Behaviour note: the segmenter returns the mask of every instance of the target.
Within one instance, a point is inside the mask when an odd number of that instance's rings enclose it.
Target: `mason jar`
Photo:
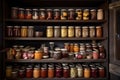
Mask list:
[[[72,26],[68,26],[68,37],[74,37],[74,27]]]
[[[103,20],[104,18],[104,16],[103,9],[98,9],[97,12],[97,20]]]
[[[32,26],[28,26],[28,37],[33,37],[34,35],[34,27]]]
[[[25,12],[25,18],[28,19],[32,19],[32,16],[31,9],[26,9]]]
[[[23,8],[19,8],[18,17],[20,19],[24,19],[25,18],[25,14],[24,10],[26,9]]]
[[[102,27],[100,26],[96,26],[96,37],[102,37],[103,31],[102,32]]]
[[[90,9],[84,9],[83,12],[83,20],[89,20],[90,15],[89,10]]]
[[[54,37],[60,37],[60,26],[54,26]]]
[[[54,20],[60,20],[60,10],[58,9],[54,9]]]
[[[82,31],[80,26],[75,26],[75,37],[81,37],[81,33]]]
[[[88,32],[88,27],[87,26],[83,26],[82,29],[82,37],[88,37],[89,31]]]
[[[74,20],[75,18],[75,13],[74,9],[68,9],[68,20]]]
[[[48,38],[53,37],[53,26],[47,26],[47,30],[46,33],[47,31],[47,36]]]
[[[80,9],[76,9],[76,13],[77,17],[76,15],[76,20],[82,20],[83,14],[82,15],[82,10]]]
[[[61,26],[61,36],[62,38],[67,37],[68,33],[67,26]]]
[[[21,29],[21,37],[27,37],[28,35],[28,30],[27,26],[22,26]]]
[[[45,20],[46,18],[46,14],[45,9],[39,9],[39,19],[41,20]]]
[[[32,15],[32,19],[37,20],[38,18],[38,9],[34,9],[31,11],[33,11]]]
[[[67,20],[68,14],[66,9],[61,9],[61,20]]]
[[[18,17],[18,8],[16,7],[12,7],[11,10],[11,18],[13,19],[17,19]]]
[[[97,18],[97,14],[95,9],[91,9],[90,12],[90,16],[91,20],[96,20]]]
[[[93,26],[89,26],[89,37],[95,37],[95,27]]]
[[[52,11],[52,9],[47,9],[47,20],[51,20],[53,16]]]

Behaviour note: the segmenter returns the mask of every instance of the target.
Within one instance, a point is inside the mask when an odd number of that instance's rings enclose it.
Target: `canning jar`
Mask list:
[[[18,17],[20,19],[24,19],[25,17],[25,15],[24,8],[19,8]]]
[[[14,37],[20,37],[21,32],[20,27],[21,26],[14,26],[13,32],[14,34],[13,33]]]
[[[29,49],[23,49],[22,58],[24,59],[28,59],[28,53]]]
[[[41,20],[45,20],[46,18],[46,14],[45,9],[39,9],[39,19]]]
[[[74,37],[74,27],[72,26],[68,26],[68,37]]]
[[[33,74],[33,72],[32,68],[28,68],[30,67],[26,68],[26,77],[28,78],[32,78]]]
[[[70,67],[67,66],[63,67],[63,76],[64,78],[68,78],[70,74],[69,68]]]
[[[12,7],[11,10],[11,18],[13,19],[17,19],[18,17],[18,8],[16,7]]]
[[[28,30],[27,26],[21,26],[21,37],[27,37],[28,35]]]
[[[90,16],[89,9],[84,9],[83,12],[83,20],[89,20],[89,14]]]
[[[47,9],[47,20],[51,20],[53,16],[52,13],[52,9]]]
[[[104,16],[103,9],[98,9],[97,12],[97,20],[103,20]]]
[[[11,66],[7,66],[6,69],[6,77],[12,77],[12,67]]]
[[[97,18],[97,14],[95,9],[91,9],[93,10],[90,10],[90,16],[91,20],[96,20]]]
[[[80,51],[85,51],[86,48],[84,43],[80,43]]]
[[[34,55],[34,51],[30,50],[28,52],[28,59],[33,59]]]
[[[28,19],[32,19],[32,16],[31,9],[26,9],[25,12],[25,18]]]
[[[40,69],[36,67],[35,67],[33,71],[33,78],[39,78],[40,76]]]
[[[25,71],[21,69],[20,69],[18,74],[20,78],[24,78],[25,76]]]
[[[45,67],[41,67],[41,78],[46,78],[47,76],[47,68]]]
[[[76,20],[82,20],[82,10],[80,9],[76,9]]]
[[[67,35],[68,31],[66,26],[61,26],[61,36],[62,38],[67,37]]]
[[[48,70],[48,78],[53,78],[55,74],[54,71],[54,67],[49,67]]]
[[[68,14],[67,15],[67,10],[65,9],[61,9],[61,20],[67,20]]]
[[[82,66],[79,66],[77,69],[78,75],[77,73],[78,77],[83,77],[83,70]]]
[[[89,26],[89,37],[95,37],[95,27],[93,26]]]
[[[77,76],[77,68],[75,67],[71,67],[70,70],[70,77],[72,78],[76,78]]]
[[[12,37],[13,35],[13,26],[7,26],[7,35],[8,37]]]
[[[81,33],[82,31],[80,26],[76,26],[75,29],[75,37],[81,37]]]
[[[28,37],[33,37],[34,35],[34,27],[32,26],[28,26]]]
[[[47,26],[47,36],[48,38],[53,37],[53,26]]]
[[[98,77],[98,71],[96,67],[91,67],[91,77],[96,78]]]
[[[88,27],[87,26],[83,26],[82,29],[82,37],[88,37],[89,31],[88,32]]]
[[[65,48],[61,49],[62,53],[62,58],[68,58],[68,54],[67,49],[63,49]]]
[[[105,53],[104,46],[102,45],[97,46],[99,47],[99,57],[100,59],[104,59],[105,57]]]
[[[99,54],[98,51],[93,51],[93,59],[98,59],[99,58]]]
[[[54,37],[60,37],[60,26],[54,26]]]
[[[42,59],[43,55],[43,52],[39,50],[40,51],[36,50],[38,51],[35,51],[34,55],[34,59],[38,60]]]
[[[60,20],[60,10],[58,9],[54,9],[54,20]]]
[[[74,52],[74,44],[72,42],[70,45],[70,52]]]
[[[74,52],[79,52],[80,50],[79,46],[76,42],[74,45]]]
[[[17,75],[17,71],[12,71],[12,78],[17,78],[18,74]]]
[[[15,59],[21,59],[22,54],[20,50],[21,49],[16,49],[16,52]]]
[[[92,59],[92,54],[93,52],[91,48],[91,45],[86,45],[86,53],[87,57],[86,55],[87,59]]]
[[[102,27],[100,26],[96,26],[96,37],[102,37],[103,31],[102,32]]]
[[[59,65],[59,67],[56,67],[56,72],[55,70],[56,76],[57,77],[59,78],[62,77],[62,69]]]
[[[64,43],[64,48],[67,49],[68,53],[70,51],[70,47],[69,43]]]
[[[75,14],[74,9],[68,9],[68,20],[74,20],[75,16]]]
[[[38,9],[33,9],[32,12],[33,10],[32,15],[32,19],[37,20],[38,18]]]
[[[89,67],[85,67],[84,70],[84,78],[90,78],[91,74],[90,73],[90,68]]]
[[[58,60],[59,59],[63,58],[62,57],[61,52],[59,51],[54,51],[53,58]]]
[[[105,68],[103,67],[99,67],[99,77],[103,78],[104,76],[105,78]]]

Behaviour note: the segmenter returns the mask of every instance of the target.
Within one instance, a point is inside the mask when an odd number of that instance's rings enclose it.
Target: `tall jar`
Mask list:
[[[32,15],[32,19],[37,20],[38,18],[38,9],[34,9],[31,11],[33,11]]]
[[[32,19],[32,16],[31,9],[26,9],[25,12],[25,18],[28,19]]]
[[[54,9],[54,20],[60,20],[60,10],[58,9]]]
[[[68,33],[67,28],[66,26],[61,26],[61,37],[63,38],[67,37],[68,34],[66,33]]]
[[[14,26],[13,33],[14,33],[14,37],[20,37],[21,32],[20,27],[21,26]]]
[[[89,31],[87,26],[83,26],[82,29],[82,37],[88,37]]]
[[[54,67],[49,67],[48,70],[48,78],[53,78],[55,74],[54,72],[54,70],[55,72]]]
[[[91,67],[91,77],[96,78],[98,77],[98,71],[96,67]]]
[[[84,78],[90,78],[91,74],[90,73],[90,68],[89,67],[85,67],[84,70]]]
[[[78,75],[77,73],[78,77],[83,77],[83,70],[82,66],[79,66],[77,69]]]
[[[68,43],[64,43],[64,48],[67,49],[68,53],[70,50],[70,44]]]
[[[75,67],[71,67],[70,70],[70,77],[72,78],[76,78],[77,76],[77,68]]]
[[[53,16],[52,11],[52,9],[47,9],[47,20],[51,20]]]
[[[63,77],[65,78],[69,78],[70,73],[69,68],[70,67],[67,66],[63,67]]]
[[[89,20],[90,15],[89,10],[90,9],[84,9],[83,14],[83,20]]]
[[[18,17],[20,19],[24,19],[25,17],[25,15],[24,8],[19,8]]]
[[[30,67],[26,68],[26,78],[32,78],[33,74],[33,72],[32,68],[28,68]]]
[[[103,67],[99,67],[99,77],[103,78],[104,76],[105,78],[105,68]]]
[[[45,20],[46,18],[46,13],[45,9],[39,9],[39,19],[41,20]]]
[[[33,71],[33,78],[39,78],[40,76],[40,69],[36,67],[35,67]]]
[[[96,20],[97,18],[97,14],[95,9],[91,9],[93,10],[90,10],[90,16],[91,20]]]
[[[60,26],[54,26],[54,37],[60,37]]]
[[[12,77],[12,67],[11,66],[7,66],[6,69],[6,77]]]
[[[21,37],[27,37],[28,35],[28,31],[27,26],[21,26]]]
[[[67,10],[65,9],[61,9],[61,20],[67,20],[68,14],[67,15]]]
[[[56,76],[57,77],[59,78],[62,77],[62,68],[60,67],[56,67],[56,72],[55,70]]]
[[[81,33],[82,31],[80,26],[76,26],[75,29],[75,37],[81,37]]]
[[[79,52],[80,50],[79,46],[76,42],[74,45],[74,52]]]
[[[89,37],[95,37],[95,27],[93,26],[89,26]]]
[[[97,12],[97,20],[103,20],[104,16],[103,11],[103,9],[98,9]]]
[[[102,37],[103,31],[102,32],[102,27],[100,26],[96,26],[96,37]]]
[[[12,7],[11,10],[11,18],[13,19],[17,19],[18,17],[18,8],[16,7]]]
[[[34,59],[38,60],[42,59],[43,55],[43,52],[41,51],[35,51],[34,55]]]
[[[74,27],[72,26],[68,26],[68,37],[74,37]]]
[[[45,67],[41,67],[41,78],[46,78],[47,76],[47,68]]]
[[[74,20],[75,16],[75,14],[74,9],[68,9],[68,20]]]
[[[82,10],[80,9],[76,9],[76,15],[77,13],[76,20],[82,20]]]
[[[7,28],[6,32],[7,30],[7,35],[8,37],[12,37],[13,35],[13,26],[8,26],[5,28]]]
[[[32,26],[28,26],[28,37],[33,37],[34,35],[34,27]]]
[[[47,36],[48,38],[53,37],[53,26],[47,26],[47,30],[46,33],[47,31]]]

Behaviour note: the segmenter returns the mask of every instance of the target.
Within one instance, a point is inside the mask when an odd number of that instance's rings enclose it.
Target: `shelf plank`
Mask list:
[[[27,37],[25,38],[17,37],[6,37],[5,40],[47,40],[45,41],[50,40],[48,41],[53,40],[59,40],[57,41],[62,40],[105,40],[106,38],[107,37],[95,38],[97,37],[93,38],[53,38],[39,37],[29,37],[31,38]]]
[[[74,62],[72,63],[77,62],[105,62],[107,60],[105,59],[97,59],[99,60],[91,59],[74,59],[76,60],[72,59],[64,59],[56,60],[52,58],[48,58],[50,59],[44,59],[38,60],[32,59],[28,59],[24,60],[26,59],[13,60],[8,60],[5,62],[15,62],[19,63],[17,62],[22,63],[30,63],[28,62],[32,63],[31,62],[37,63],[41,62],[39,63],[45,63],[50,62],[55,63],[59,62],[60,63],[66,62],[69,63]]]

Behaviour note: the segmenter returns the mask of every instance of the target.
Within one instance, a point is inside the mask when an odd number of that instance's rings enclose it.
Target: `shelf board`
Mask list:
[[[36,63],[40,63],[38,62],[42,63],[46,63],[49,62],[56,63],[60,62],[61,63],[65,62],[69,63],[74,62],[105,62],[107,60],[105,59],[97,59],[99,60],[91,59],[74,59],[76,60],[70,59],[64,59],[56,60],[52,58],[48,58],[50,59],[44,59],[38,60],[32,59],[28,59],[24,60],[26,59],[22,59],[16,60],[17,59],[13,60],[8,60],[5,62],[15,62],[19,63],[17,62],[22,63],[27,63],[25,62],[29,63],[33,62]]]
[[[53,40],[105,40],[106,38],[107,37],[95,38],[52,38],[38,37],[31,37],[33,38],[29,37],[31,38],[27,37],[26,38],[16,37],[6,37],[5,40],[47,40],[45,41],[50,40],[48,41]]]

